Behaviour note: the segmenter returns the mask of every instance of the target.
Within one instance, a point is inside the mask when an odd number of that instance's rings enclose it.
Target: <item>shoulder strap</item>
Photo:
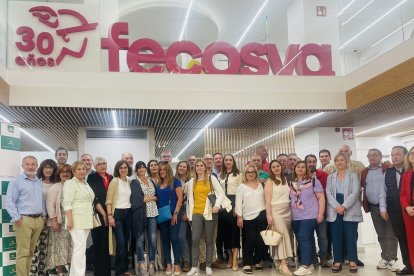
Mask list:
[[[210,188],[212,193],[215,194],[215,191],[212,185],[211,173],[209,176],[209,180]]]

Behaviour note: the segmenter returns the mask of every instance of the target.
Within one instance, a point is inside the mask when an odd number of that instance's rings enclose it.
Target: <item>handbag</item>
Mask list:
[[[276,246],[279,244],[283,237],[282,234],[275,230],[273,226],[268,225],[266,229],[266,230],[261,231],[260,234],[265,244],[265,245],[272,246]]]
[[[211,174],[209,177],[209,181],[210,187],[211,192],[207,197],[214,208],[217,199],[217,195],[216,197],[215,192],[212,186],[211,178]]]
[[[159,224],[172,219],[171,209],[169,204],[165,206],[158,209],[157,223]]]
[[[94,212],[93,217],[93,228],[96,228],[102,226],[98,213]]]

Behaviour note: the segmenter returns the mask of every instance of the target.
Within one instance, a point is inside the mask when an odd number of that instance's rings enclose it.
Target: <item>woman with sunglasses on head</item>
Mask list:
[[[292,226],[300,248],[300,261],[301,265],[294,273],[294,275],[308,275],[312,273],[311,263],[312,265],[312,239],[314,239],[314,233],[317,223],[323,222],[325,207],[325,197],[323,188],[319,180],[313,178],[309,170],[304,161],[298,161],[294,167],[294,171],[290,183],[290,193],[292,216]]]
[[[174,257],[174,275],[180,275],[181,271],[180,266],[180,260],[181,256],[180,249],[180,245],[178,239],[179,225],[180,219],[178,216],[182,203],[183,194],[181,182],[176,178],[174,177],[173,172],[170,166],[167,162],[160,162],[158,175],[159,177],[156,194],[158,199],[157,203],[158,209],[168,206],[170,214],[172,218],[164,221],[160,221],[160,215],[159,213],[158,224],[162,240],[164,258],[166,266],[166,275],[172,275],[171,258],[171,246],[172,246]]]
[[[189,276],[198,275],[199,255],[199,248],[200,238],[204,229],[206,245],[206,275],[212,275],[213,273],[211,268],[213,255],[213,239],[214,231],[217,221],[217,214],[224,198],[225,198],[223,189],[218,181],[215,177],[209,177],[206,165],[200,158],[195,164],[195,177],[188,182],[187,205],[187,215],[188,219],[192,224],[192,245],[191,249],[192,257],[192,269],[186,274]]]
[[[237,166],[234,157],[230,154],[224,155],[220,176],[220,182],[228,199],[230,200],[233,208],[230,212],[220,211],[218,218],[218,230],[224,241],[224,247],[228,254],[227,268],[232,267],[233,271],[238,271],[238,258],[240,246],[240,230],[237,225],[237,219],[234,210],[237,187],[242,183],[242,175]]]
[[[40,235],[35,254],[38,258],[36,258],[32,261],[32,265],[37,268],[37,273],[43,274],[42,273],[46,274],[46,263],[47,249],[49,241],[48,242],[49,229],[52,225],[51,221],[48,217],[47,222],[44,226]],[[50,188],[56,183],[56,174],[58,169],[57,165],[55,161],[51,159],[47,159],[42,161],[37,171],[37,176],[42,182],[43,187],[43,191],[46,201],[47,199],[47,193]]]
[[[63,188],[66,180],[71,179],[73,175],[71,165],[65,164],[58,169],[56,183],[47,191],[46,200],[46,207],[49,219],[51,223],[51,229],[49,232],[49,245],[47,249],[47,255],[46,266],[47,270],[55,268],[58,276],[63,276],[63,267],[71,263],[72,249],[72,240],[69,231],[64,227],[65,223],[65,218],[62,204],[63,202]]]
[[[275,230],[282,234],[283,237],[278,246],[272,247],[273,253],[272,255],[278,268],[279,272],[283,275],[288,276],[292,275],[288,267],[287,257],[293,257],[293,255],[290,237],[291,225],[291,210],[289,194],[290,190],[287,180],[283,172],[281,163],[276,160],[272,160],[269,165],[269,179],[266,180],[265,187],[266,216],[268,225],[273,226]]]
[[[178,237],[180,245],[181,256],[183,260],[183,264],[182,268],[183,272],[188,272],[191,268],[189,247],[187,239],[187,231],[191,231],[191,228],[188,222],[186,211],[186,206],[188,187],[187,183],[190,179],[190,173],[189,164],[185,161],[180,161],[176,167],[176,172],[175,177],[181,181],[183,192],[183,198],[182,205],[180,211],[178,215],[180,219],[179,226],[179,232]]]
[[[243,272],[247,274],[252,274],[253,272],[252,266],[255,265],[255,270],[263,271],[262,264],[263,258],[266,251],[266,247],[260,235],[261,231],[266,229],[266,213],[263,187],[259,180],[259,174],[256,168],[253,164],[249,164],[245,167],[243,183],[237,188],[236,199],[235,212],[237,216],[237,225],[242,229],[243,259]]]
[[[139,275],[144,276],[148,275],[152,276],[155,272],[155,259],[157,247],[157,220],[158,212],[157,207],[156,184],[146,176],[147,168],[146,164],[139,160],[135,166],[135,172],[138,177],[131,182],[131,189],[132,191],[131,200],[133,208],[132,219],[132,224],[133,234],[136,239],[136,246],[137,258],[139,266]],[[148,246],[147,248],[149,265],[146,271],[144,250],[145,238],[145,233],[147,234],[148,240]]]
[[[109,247],[110,255],[115,255],[115,276],[129,275],[127,262],[128,250],[128,244],[130,236],[131,220],[131,185],[129,176],[132,176],[132,170],[126,161],[121,160],[116,163],[114,170],[114,177],[109,185],[106,198],[106,208],[108,216],[109,232]],[[116,246],[114,246],[113,235],[115,236]]]

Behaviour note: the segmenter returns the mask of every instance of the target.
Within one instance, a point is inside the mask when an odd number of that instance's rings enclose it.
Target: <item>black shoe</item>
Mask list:
[[[396,272],[396,275],[414,275],[414,271],[411,269],[407,269],[405,266],[403,269]]]
[[[342,264],[334,263],[331,268],[332,273],[337,273],[341,271],[342,269]]]
[[[261,272],[263,271],[263,267],[259,264],[258,264],[254,266],[254,269]]]
[[[68,271],[66,267],[67,266],[63,266],[63,273],[68,273]]]
[[[356,262],[356,265],[360,267],[364,267],[364,263],[358,259]]]

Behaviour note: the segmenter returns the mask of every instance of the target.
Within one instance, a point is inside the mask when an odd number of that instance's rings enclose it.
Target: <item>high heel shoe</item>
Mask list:
[[[291,276],[294,274],[289,270],[288,263],[285,261],[281,261],[279,264],[278,271],[279,269],[280,274],[284,275],[285,276]]]
[[[236,248],[237,249],[232,249],[232,270],[234,271],[238,271],[239,268],[238,263],[238,251],[240,251]]]

